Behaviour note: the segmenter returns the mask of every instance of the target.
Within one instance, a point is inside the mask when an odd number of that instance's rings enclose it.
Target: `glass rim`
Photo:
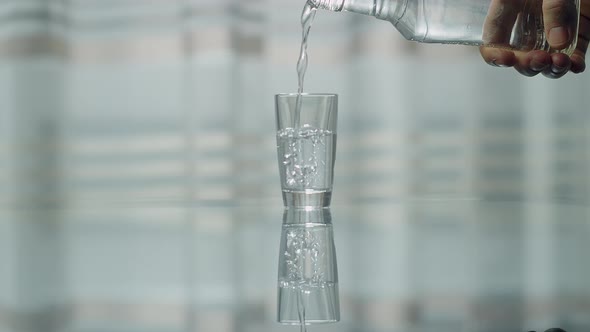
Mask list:
[[[300,95],[303,97],[338,97],[338,94],[334,93],[302,93],[300,94],[295,92],[293,93],[279,93],[275,95],[275,97],[280,98],[289,98],[296,97]]]

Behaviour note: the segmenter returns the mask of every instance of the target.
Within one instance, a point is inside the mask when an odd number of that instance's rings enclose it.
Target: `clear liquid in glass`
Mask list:
[[[332,185],[334,160],[336,141],[336,135],[331,131],[306,126],[297,129],[289,128],[277,132],[279,168],[283,193],[286,194],[300,194],[309,195],[314,194],[323,195],[330,194]]]

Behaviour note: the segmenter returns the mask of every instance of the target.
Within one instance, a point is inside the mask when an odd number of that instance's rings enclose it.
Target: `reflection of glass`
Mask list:
[[[279,260],[278,287],[278,322],[285,324],[311,324],[337,322],[340,318],[336,256],[333,235],[330,210],[326,208],[318,209],[297,209],[291,208],[284,211]]]
[[[284,206],[300,206],[325,207],[329,206],[331,197],[336,140],[337,108],[337,95],[331,94],[282,94],[276,96],[277,143],[279,167]],[[300,103],[300,113],[297,112],[298,98]]]

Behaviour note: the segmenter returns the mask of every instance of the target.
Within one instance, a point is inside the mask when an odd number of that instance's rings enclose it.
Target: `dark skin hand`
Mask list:
[[[580,0],[581,8],[577,46],[571,57],[561,53],[550,53],[538,50],[529,52],[517,51],[488,47],[480,47],[482,58],[489,64],[500,67],[513,67],[522,75],[532,77],[540,73],[549,78],[559,78],[570,72],[578,74],[586,69],[585,58],[590,38],[590,0]],[[577,16],[574,0],[543,0],[543,15],[545,32],[548,37],[549,44],[554,49],[561,50],[570,45],[576,34],[576,30],[571,18]],[[521,8],[523,0],[493,0],[489,12],[484,31],[484,41],[499,44],[508,44],[511,32],[517,18],[516,8]]]

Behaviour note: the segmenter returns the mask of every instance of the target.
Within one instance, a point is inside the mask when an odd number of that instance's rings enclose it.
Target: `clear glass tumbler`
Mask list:
[[[279,256],[278,291],[278,321],[283,324],[296,325],[305,325],[337,322],[340,318],[338,284],[336,256],[330,212],[329,208],[311,209],[303,209],[292,208],[284,210],[281,242]]]
[[[284,206],[289,207],[326,207],[330,205],[333,181],[333,174],[336,146],[337,106],[338,97],[334,94],[280,94],[275,96],[276,108],[277,140],[278,159]]]

